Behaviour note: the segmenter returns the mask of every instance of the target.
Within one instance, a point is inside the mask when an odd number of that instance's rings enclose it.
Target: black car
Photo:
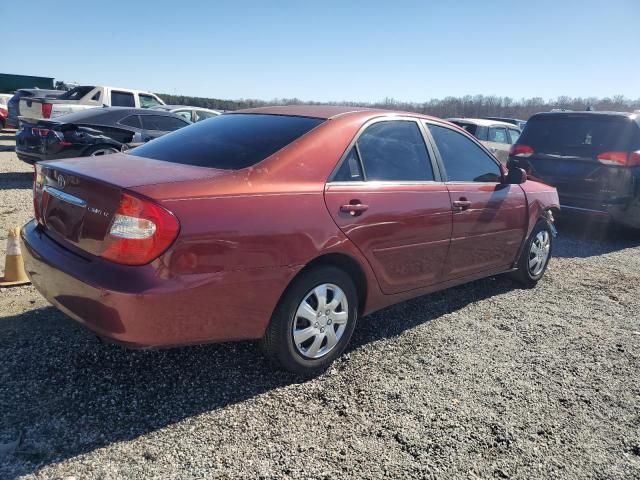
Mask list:
[[[42,98],[40,97],[49,98],[57,98],[66,92],[63,90],[48,90],[35,88],[33,89],[20,89],[14,92],[14,95],[9,100],[7,104],[8,109],[7,128],[14,128],[18,127],[18,118],[20,115],[19,104],[20,106],[20,99],[25,97]]]
[[[562,209],[571,213],[585,213],[635,228],[640,228],[640,114],[609,112],[577,112],[566,111],[535,114],[528,122],[517,143],[511,147],[508,166],[522,167],[529,175],[557,188]]]
[[[37,161],[74,157],[103,155],[127,149],[190,124],[186,119],[169,112],[123,107],[104,107],[102,108],[93,108],[47,120],[41,120],[30,123],[28,119],[22,118],[20,128],[16,134],[16,151],[18,158],[28,163],[33,163]]]

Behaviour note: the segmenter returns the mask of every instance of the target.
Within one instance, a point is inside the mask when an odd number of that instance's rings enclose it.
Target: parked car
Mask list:
[[[636,114],[612,112],[565,112],[541,113],[531,118],[518,142],[511,148],[509,164],[524,169],[532,176],[557,188],[563,209],[573,214],[584,213],[635,228],[640,228],[640,117]]]
[[[169,112],[121,107],[105,107],[86,110],[62,116],[49,120],[42,120],[32,123],[23,121],[16,135],[16,153],[18,158],[28,163],[33,163],[37,161],[74,157],[95,156],[110,154],[161,136],[190,124],[186,119]]]
[[[220,115],[222,112],[214,110],[198,107],[175,105],[158,105],[160,106],[151,107],[155,110],[162,110],[171,112],[181,116],[187,120],[193,123]]]
[[[521,133],[520,129],[512,124],[493,120],[466,118],[453,118],[448,120],[464,129],[477,138],[505,165],[507,162],[510,148],[517,140]]]
[[[521,130],[523,130],[526,124],[526,120],[512,118],[504,117],[483,117],[486,119],[491,120],[495,120],[503,122],[512,124],[516,126]]]
[[[499,273],[510,272],[530,287],[542,278],[551,255],[553,228],[550,210],[558,207],[556,189],[530,180],[520,168],[508,172],[477,140],[449,122],[417,114],[326,106],[291,106],[252,109],[222,115],[184,128],[132,150],[91,160],[69,159],[37,163],[34,190],[35,219],[21,229],[26,268],[34,285],[49,301],[100,336],[133,347],[155,347],[261,338],[266,353],[285,368],[298,373],[314,373],[328,366],[346,347],[358,317],[406,299]]]
[[[7,125],[8,111],[8,106],[7,104],[12,95],[8,94],[0,94],[0,130],[4,129]]]
[[[7,128],[16,128],[18,127],[20,112],[20,98],[26,98],[38,97],[49,98],[56,98],[65,93],[65,91],[57,90],[46,90],[35,88],[26,88],[17,90],[8,102],[8,111]]]
[[[100,86],[78,86],[64,93],[56,99],[24,98],[20,100],[20,111],[23,116],[30,119],[47,119],[87,109],[108,106],[117,106],[137,108],[147,108],[165,104],[160,98],[151,93],[137,90]]]

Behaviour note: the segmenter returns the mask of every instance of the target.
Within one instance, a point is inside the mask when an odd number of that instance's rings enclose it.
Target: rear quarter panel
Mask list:
[[[521,186],[526,196],[528,208],[528,222],[527,237],[529,236],[535,225],[546,210],[560,210],[560,205],[557,190],[553,187],[543,183],[531,180],[528,180]]]

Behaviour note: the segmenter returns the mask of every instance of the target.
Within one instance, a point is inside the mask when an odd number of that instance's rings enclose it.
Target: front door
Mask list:
[[[450,242],[452,214],[449,196],[446,186],[434,172],[434,163],[424,140],[422,127],[414,120],[385,120],[370,124],[359,136],[344,158],[340,167],[325,189],[326,204],[336,223],[350,240],[358,247],[369,262],[384,293],[393,294],[437,283],[441,280]]]
[[[502,173],[498,163],[480,147],[475,141],[460,133],[443,125],[429,123],[428,127],[438,151],[450,198],[453,215],[453,224],[451,245],[443,273],[443,280],[451,280],[472,275],[480,272],[511,267],[526,233],[527,219],[527,210],[525,194],[520,186],[501,183]]]

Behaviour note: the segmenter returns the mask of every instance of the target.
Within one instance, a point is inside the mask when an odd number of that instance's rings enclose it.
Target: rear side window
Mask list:
[[[162,137],[130,151],[132,155],[188,165],[233,170],[245,168],[256,164],[294,141],[322,123],[323,119],[278,115],[246,114],[226,114],[199,122]]]
[[[497,163],[476,144],[462,134],[451,129],[435,125],[428,125],[442,159],[448,181],[459,182],[499,182],[501,178],[501,171]]]
[[[135,101],[134,96],[132,93],[117,91],[111,91],[111,105],[114,106],[135,107]]]
[[[138,115],[130,115],[121,120],[119,123],[123,125],[135,128],[141,128],[140,120]]]
[[[189,123],[181,119],[169,116],[151,115],[142,115],[141,118],[142,124],[142,128],[146,130],[161,131],[174,131],[189,124]]]
[[[422,134],[415,121],[383,121],[369,126],[356,141],[364,169],[364,173],[367,181],[434,181],[434,175]]]
[[[633,143],[636,128],[628,118],[594,114],[584,115],[568,115],[544,115],[533,117],[528,121],[524,131],[517,143],[531,146],[535,152],[565,156],[594,157],[601,153],[609,151],[626,151],[635,150]]]
[[[360,162],[356,148],[352,146],[352,148],[333,178],[333,181],[339,182],[362,181],[363,177]]]

